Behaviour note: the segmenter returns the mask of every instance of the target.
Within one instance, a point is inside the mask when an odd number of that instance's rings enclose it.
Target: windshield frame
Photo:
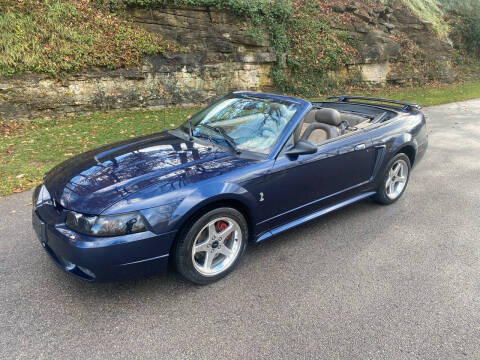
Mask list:
[[[247,92],[242,91],[240,92],[231,92],[217,99],[193,115],[177,128],[188,135],[190,132],[190,120],[198,116],[203,112],[207,113],[214,107],[221,102],[231,98],[236,98],[257,99],[261,101],[270,101],[290,104],[299,106],[295,112],[279,134],[267,153],[250,149],[239,149],[242,155],[244,153],[254,155],[255,157],[270,158],[275,158],[281,150],[284,144],[288,139],[291,132],[296,128],[296,124],[301,120],[310,109],[312,105],[307,101],[301,99],[278,95],[265,93]],[[231,147],[218,141],[212,140],[210,141],[222,147],[228,148],[233,154],[234,152]],[[194,137],[194,139],[198,139],[198,137]]]

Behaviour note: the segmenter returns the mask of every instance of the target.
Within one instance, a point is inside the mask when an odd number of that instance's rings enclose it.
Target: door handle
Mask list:
[[[359,144],[354,147],[354,150],[357,151],[366,149],[366,145],[362,143],[363,144]]]

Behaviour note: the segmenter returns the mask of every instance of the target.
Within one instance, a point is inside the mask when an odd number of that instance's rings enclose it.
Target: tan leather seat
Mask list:
[[[315,129],[310,135],[307,140],[313,143],[314,144],[318,144],[327,140],[327,134],[325,130],[321,129]],[[304,134],[306,129],[311,125],[308,123],[304,123],[301,130],[301,134]]]
[[[317,110],[313,113],[314,119],[313,123],[308,124],[304,132],[302,132],[301,138],[309,141],[313,143],[317,144],[328,139],[336,137],[340,135],[340,126],[342,122],[340,112],[334,109],[326,108],[321,109]],[[306,118],[306,122],[311,119],[312,115],[309,113]]]

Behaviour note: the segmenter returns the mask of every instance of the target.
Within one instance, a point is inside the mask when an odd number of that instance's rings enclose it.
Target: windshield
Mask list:
[[[242,95],[233,94],[222,98],[202,110],[182,125],[183,130],[188,133],[190,124],[192,125],[192,135],[198,137],[206,137],[217,142],[228,143],[240,151],[245,150],[265,154],[269,154],[272,148],[288,122],[289,122],[300,106],[292,102],[277,100],[258,98]]]

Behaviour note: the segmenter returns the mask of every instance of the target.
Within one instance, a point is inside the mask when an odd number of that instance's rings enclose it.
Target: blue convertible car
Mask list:
[[[260,242],[281,232],[361,199],[372,197],[382,204],[394,203],[405,191],[412,166],[421,159],[427,146],[427,135],[425,119],[418,105],[382,99],[355,97],[336,97],[324,102],[310,102],[295,98],[254,92],[233,92],[219,99],[187,120],[176,129],[126,140],[75,156],[52,169],[44,178],[44,184],[35,189],[33,203],[33,226],[44,249],[60,267],[72,275],[88,281],[109,281],[165,271],[170,262],[185,279],[204,285],[223,277],[236,266],[249,242]]]

